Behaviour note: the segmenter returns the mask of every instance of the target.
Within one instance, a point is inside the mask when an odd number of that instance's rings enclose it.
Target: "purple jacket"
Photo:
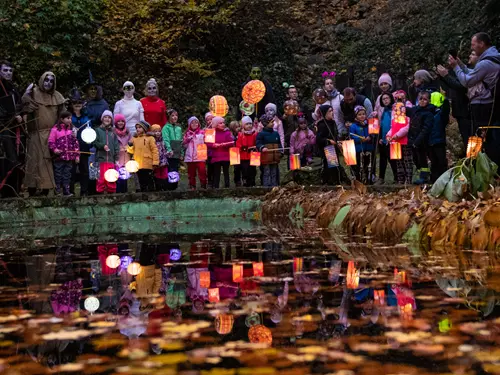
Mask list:
[[[225,130],[216,129],[215,139],[215,143],[207,143],[207,148],[212,150],[212,157],[211,162],[214,163],[222,161],[230,161],[229,153],[229,149],[234,146],[235,142],[232,134],[230,130],[226,128]],[[214,147],[214,145],[219,145],[224,144],[223,146],[218,147]]]
[[[56,148],[57,149],[63,152],[57,155],[57,160],[67,161],[71,161],[75,160],[80,157],[79,150],[79,144],[77,139],[74,134],[72,129],[67,129],[64,124],[60,124],[54,126],[51,130],[48,140],[48,144],[50,151],[55,152]]]

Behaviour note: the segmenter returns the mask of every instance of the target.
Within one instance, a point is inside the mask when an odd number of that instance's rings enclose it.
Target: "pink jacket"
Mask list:
[[[118,140],[119,146],[120,147],[118,164],[123,167],[129,161],[131,160],[130,155],[127,151],[127,147],[129,142],[132,137],[132,136],[127,129],[126,134],[120,134],[118,133],[115,128],[115,133]]]
[[[229,149],[234,146],[234,139],[230,130],[226,128],[225,130],[216,129],[215,139],[215,143],[208,143],[207,146],[208,149],[212,150],[212,157],[211,162],[214,163],[222,161],[230,161],[229,153]],[[219,145],[224,144],[223,146],[218,147],[214,147],[215,145]]]
[[[77,139],[72,129],[68,128],[63,124],[59,124],[54,126],[51,130],[49,135],[48,142],[49,149],[53,152],[57,149],[63,152],[58,155],[57,160],[69,161],[76,160],[79,156],[79,144]]]
[[[407,116],[406,121],[406,125],[401,127],[399,130],[395,131],[394,136],[393,133],[394,129],[392,126],[391,128],[387,134],[387,137],[390,137],[399,142],[399,143],[403,145],[407,145],[408,141],[407,135],[409,130],[410,124],[409,118]]]
[[[316,142],[316,137],[310,129],[306,129],[305,131],[301,130],[297,130],[293,132],[290,138],[290,154],[303,154],[304,150],[307,145],[314,145]]]
[[[188,130],[185,132],[183,140],[183,145],[186,149],[184,159],[185,162],[196,162],[203,161],[198,159],[197,150],[197,146],[200,144],[204,144],[204,134],[205,134],[204,130],[198,128],[196,131]],[[208,145],[207,148],[208,150]]]

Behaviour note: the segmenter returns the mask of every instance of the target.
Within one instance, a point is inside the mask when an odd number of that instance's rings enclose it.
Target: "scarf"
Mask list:
[[[115,127],[115,134],[120,137],[123,137],[129,134],[129,130],[125,127],[122,129],[118,129],[120,128]]]

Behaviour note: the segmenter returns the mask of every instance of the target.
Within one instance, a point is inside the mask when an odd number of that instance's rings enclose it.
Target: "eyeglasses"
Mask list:
[[[126,86],[125,87],[124,85],[123,90],[127,91],[131,91],[134,90],[134,86],[128,85]]]

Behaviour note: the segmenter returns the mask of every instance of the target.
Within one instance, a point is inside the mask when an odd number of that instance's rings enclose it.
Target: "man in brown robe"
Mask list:
[[[28,134],[25,184],[31,197],[36,194],[37,189],[42,189],[42,194],[47,195],[50,189],[55,187],[52,161],[48,145],[48,139],[51,128],[58,122],[59,113],[65,109],[65,100],[62,94],[56,91],[56,78],[53,72],[45,72],[40,78],[38,86],[29,87],[22,99],[24,104],[24,112],[33,114],[32,118],[28,120]]]

